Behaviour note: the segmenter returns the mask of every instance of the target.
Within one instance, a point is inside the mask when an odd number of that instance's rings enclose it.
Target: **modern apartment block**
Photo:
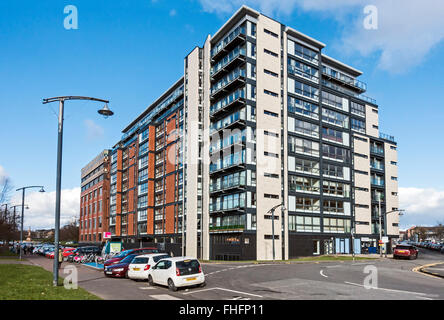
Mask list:
[[[213,36],[207,36],[202,47],[197,47],[185,57],[183,76],[123,130],[122,139],[111,149],[110,204],[109,228],[114,238],[129,243],[155,243],[173,253],[190,255],[205,259],[234,260],[256,259],[260,260],[285,259],[308,255],[358,252],[367,246],[376,246],[379,235],[379,207],[381,207],[382,235],[398,239],[397,189],[397,145],[393,137],[379,133],[378,114],[379,108],[375,101],[365,96],[366,84],[357,79],[363,73],[324,54],[324,44],[243,5]]]
[[[80,210],[79,233],[79,242],[90,242],[101,243],[103,240],[103,233],[108,231],[109,207],[109,177],[110,167],[109,150],[104,150],[81,170],[81,187]]]

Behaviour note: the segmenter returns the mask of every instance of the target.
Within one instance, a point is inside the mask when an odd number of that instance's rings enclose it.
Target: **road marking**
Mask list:
[[[139,289],[146,290],[152,290],[156,288],[152,287],[139,287]]]
[[[194,293],[198,293],[206,291],[215,290],[219,290],[231,292],[241,294],[253,296],[261,298],[264,296],[239,291],[228,289],[217,287],[213,288],[205,289],[202,290],[194,291],[183,293],[185,295]]]
[[[324,273],[323,275],[323,270],[320,271],[321,276],[326,277],[324,278],[328,278],[328,275],[327,277]]]
[[[393,289],[382,288],[376,287],[370,287],[372,286],[367,287],[363,285],[349,282],[344,282],[344,283],[352,285],[366,288],[371,289],[382,290],[394,292],[412,294],[424,296],[437,296],[431,294],[414,292],[408,291],[399,290]]]
[[[182,300],[182,299],[166,294],[161,294],[157,295],[152,295],[148,296],[150,297],[157,300]]]

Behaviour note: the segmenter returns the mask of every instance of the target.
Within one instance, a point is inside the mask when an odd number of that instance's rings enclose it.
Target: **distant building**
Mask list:
[[[435,226],[431,227],[423,226],[415,226],[406,230],[406,236],[405,236],[407,240],[416,241],[423,241],[440,242],[444,241],[444,226]]]
[[[109,150],[104,150],[81,170],[81,191],[79,229],[79,242],[93,242],[100,243],[103,239],[103,233],[108,231],[109,203],[109,175],[110,169]]]

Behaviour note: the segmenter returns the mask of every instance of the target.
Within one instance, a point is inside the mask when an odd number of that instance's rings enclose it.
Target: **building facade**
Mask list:
[[[80,208],[79,231],[79,242],[84,242],[101,243],[106,239],[103,239],[104,232],[108,232],[109,221],[109,199],[110,157],[109,150],[104,150],[81,170],[81,189]]]
[[[202,47],[197,47],[184,58],[184,76],[123,130],[123,136],[110,152],[111,169],[110,184],[110,212],[109,229],[115,238],[132,244],[154,243],[176,254],[184,254],[206,259],[229,260],[255,259],[259,260],[284,259],[308,255],[359,252],[370,246],[375,246],[381,235],[398,239],[397,146],[394,138],[379,132],[378,106],[374,100],[365,96],[366,84],[357,79],[363,72],[323,54],[324,44],[243,5],[213,36],[207,37]]]

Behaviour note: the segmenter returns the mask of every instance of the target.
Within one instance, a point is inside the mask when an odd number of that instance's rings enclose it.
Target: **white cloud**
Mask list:
[[[404,215],[400,219],[401,227],[405,228],[416,225],[431,226],[435,225],[439,222],[444,223],[444,191],[434,189],[408,188],[399,188],[399,203],[400,209],[405,209],[406,211]]]
[[[375,53],[379,54],[378,67],[394,73],[401,73],[421,63],[429,52],[444,39],[444,21],[442,13],[444,12],[444,1],[438,0],[425,0],[421,1],[413,0],[396,1],[392,0],[374,0],[370,1],[364,0],[276,0],[225,0],[219,1],[199,0],[205,11],[219,13],[232,13],[243,4],[253,7],[266,14],[272,16],[284,15],[289,16],[298,8],[307,11],[321,12],[338,21],[344,30],[339,49],[348,53],[356,53],[366,56]],[[363,26],[364,16],[364,7],[371,4],[376,6],[378,10],[378,30],[366,30]]]
[[[98,139],[104,136],[104,130],[101,126],[97,125],[94,121],[90,119],[86,119],[84,122],[84,124],[86,127],[87,138],[90,140],[93,140]]]
[[[24,216],[24,229],[31,227],[32,230],[37,229],[47,229],[54,228],[55,222],[55,205],[56,191],[41,193],[37,191],[29,191],[26,192],[25,200],[25,204],[29,206],[29,209],[25,209]],[[61,195],[60,225],[61,227],[71,221],[73,217],[79,218],[80,208],[80,187],[62,190]],[[22,204],[21,195],[17,195],[12,199],[12,203],[17,204]],[[17,206],[17,212],[21,215],[21,208]]]
[[[171,9],[169,13],[169,14],[171,17],[176,16],[177,12],[175,9]]]

